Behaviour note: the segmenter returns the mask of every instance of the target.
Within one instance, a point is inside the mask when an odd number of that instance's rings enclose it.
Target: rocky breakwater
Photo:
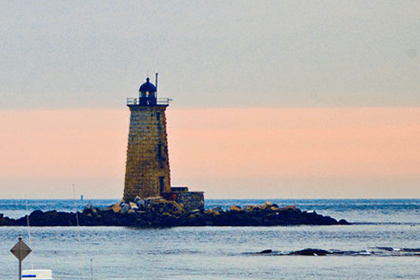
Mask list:
[[[144,227],[163,227],[186,226],[277,226],[300,225],[326,225],[349,224],[344,220],[339,221],[328,216],[323,216],[318,214],[314,211],[303,211],[293,206],[280,207],[277,205],[267,201],[264,205],[240,207],[238,206],[231,206],[229,210],[224,210],[220,207],[204,211],[204,209],[197,209],[190,211],[185,211],[182,205],[174,201],[171,201],[160,198],[150,198],[145,200],[138,199],[134,202],[127,203],[123,202],[104,208],[98,208],[91,205],[86,206],[83,212],[71,213],[66,212],[50,211],[45,212],[38,210],[32,212],[28,217],[26,216],[19,219],[12,219],[4,217],[0,214],[0,226],[25,226],[28,222],[32,226],[117,226]]]

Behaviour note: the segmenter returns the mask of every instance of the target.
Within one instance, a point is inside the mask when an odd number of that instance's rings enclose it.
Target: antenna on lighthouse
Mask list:
[[[155,77],[155,81],[156,93],[158,90],[157,91],[158,88],[158,72],[156,71]]]

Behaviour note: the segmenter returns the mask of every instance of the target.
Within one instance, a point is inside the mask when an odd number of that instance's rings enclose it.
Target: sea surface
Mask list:
[[[159,229],[144,229],[120,227],[0,227],[0,279],[17,279],[18,261],[9,251],[15,244],[20,233],[33,251],[23,262],[24,269],[37,268],[52,268],[55,280],[76,279],[126,280],[143,279],[420,279],[420,199],[310,199],[306,200],[268,199],[280,206],[294,205],[303,210],[313,210],[320,214],[348,220],[353,225],[325,226],[228,227],[182,227]],[[13,218],[20,217],[36,209],[70,211],[81,210],[89,203],[99,207],[111,205],[119,200],[0,200],[0,213]],[[230,205],[248,205],[263,204],[266,200],[216,200],[207,199],[205,208],[223,207],[227,209]],[[287,254],[306,248],[324,249],[332,253],[326,256],[296,256]],[[268,249],[273,251],[268,254],[257,254]]]

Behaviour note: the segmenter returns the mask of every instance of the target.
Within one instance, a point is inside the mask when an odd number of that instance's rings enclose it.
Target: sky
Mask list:
[[[159,72],[159,96],[173,99],[167,111],[170,167],[173,185],[188,185],[191,190],[203,190],[207,198],[301,198],[420,197],[420,66],[420,16],[420,3],[416,1],[302,1],[250,1],[246,0],[216,1],[5,1],[0,2],[0,198],[73,198],[82,194],[88,198],[122,198],[129,115],[125,98],[137,96],[139,87],[149,75],[153,82],[155,70]]]

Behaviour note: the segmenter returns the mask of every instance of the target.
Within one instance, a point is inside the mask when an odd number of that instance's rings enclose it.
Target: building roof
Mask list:
[[[150,84],[150,80],[151,79],[147,78],[145,83],[140,86],[139,91],[142,92],[146,92],[153,93],[157,91],[156,87],[151,83]]]

